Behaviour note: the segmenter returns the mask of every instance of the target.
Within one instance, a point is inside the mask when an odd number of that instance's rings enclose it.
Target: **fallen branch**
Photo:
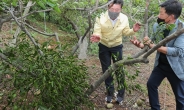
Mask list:
[[[15,67],[19,70],[24,70],[22,66],[21,66],[16,63],[8,61],[10,60],[2,53],[0,53],[0,58],[7,63],[14,66]]]

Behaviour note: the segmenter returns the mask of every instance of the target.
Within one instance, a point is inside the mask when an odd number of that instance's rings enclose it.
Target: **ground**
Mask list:
[[[126,67],[127,69],[130,73],[134,73],[136,69],[134,68],[137,68],[140,72],[138,77],[136,81],[135,82],[140,84],[144,87],[146,91],[144,92],[134,91],[134,93],[130,94],[129,95],[126,90],[126,93],[125,98],[123,104],[124,105],[120,105],[114,104],[114,107],[110,110],[147,110],[151,107],[149,107],[149,102],[147,94],[146,85],[146,83],[148,79],[153,68],[155,53],[152,54],[152,55],[148,57],[150,63],[146,64],[141,63],[135,66],[128,66]],[[162,110],[174,110],[175,108],[175,101],[172,90],[168,81],[166,80],[168,79],[164,79],[158,90],[159,92],[159,97],[160,103]],[[91,84],[98,80],[98,79],[102,74],[101,70],[101,66],[99,60],[97,56],[88,56],[88,59],[87,59],[85,64],[88,66],[88,71],[90,74],[90,82]],[[91,95],[90,97],[96,107],[96,110],[106,110],[105,96],[105,87],[103,82]],[[140,50],[129,42],[124,42],[123,53],[124,57],[126,57],[134,54],[140,51]],[[138,105],[141,100],[141,106],[136,106]]]

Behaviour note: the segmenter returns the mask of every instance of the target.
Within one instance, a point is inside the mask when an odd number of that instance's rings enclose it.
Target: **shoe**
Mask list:
[[[111,103],[112,101],[112,96],[107,96],[105,99],[107,103]]]
[[[116,99],[116,103],[120,105],[122,105],[123,101],[123,98],[118,96]]]

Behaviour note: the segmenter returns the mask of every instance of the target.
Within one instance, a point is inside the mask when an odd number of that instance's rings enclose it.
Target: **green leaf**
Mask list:
[[[58,5],[54,6],[53,8],[57,13],[61,13],[61,11],[59,7],[58,6]]]
[[[51,2],[46,2],[47,4],[48,5],[53,8],[56,4]]]
[[[17,0],[13,0],[12,3],[12,4],[15,8],[17,5]]]
[[[41,1],[39,1],[37,2],[39,6],[40,6],[44,9],[46,9],[45,4]]]
[[[175,24],[169,24],[168,27],[169,30],[172,30],[175,26]]]

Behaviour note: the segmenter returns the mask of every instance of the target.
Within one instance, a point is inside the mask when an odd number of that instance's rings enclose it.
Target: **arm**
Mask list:
[[[176,39],[173,43],[173,44],[167,47],[163,46],[161,46],[161,47],[157,49],[157,51],[163,53],[167,55],[174,56],[174,57],[182,55],[183,57],[184,53],[184,34],[181,35],[177,38]],[[155,44],[150,43],[151,41],[150,39],[149,41],[147,40],[149,42],[146,42],[149,46],[151,48],[155,46]],[[144,38],[144,42],[145,40],[147,38]]]
[[[94,30],[93,34],[90,39],[92,43],[93,42],[99,42],[100,41],[101,33],[101,27],[99,18],[96,18],[96,21],[94,26]]]
[[[163,53],[163,54],[167,54],[167,47],[163,46],[161,46],[161,47],[157,49],[157,51]],[[149,44],[149,47],[152,48],[156,45],[154,44]]]
[[[93,35],[95,35],[101,37],[102,35],[101,36],[101,31],[100,18],[96,18],[96,20],[94,26]]]
[[[130,29],[129,24],[127,23],[126,27],[123,29],[123,33],[124,35],[129,36],[136,33],[135,32],[137,32],[140,28],[141,25],[139,23],[136,23],[133,25],[133,29]],[[128,22],[128,21],[127,21]]]
[[[128,20],[127,19],[126,27],[122,30],[122,34],[126,36],[130,36],[136,33],[134,31],[133,29],[130,29]]]
[[[144,43],[140,42],[135,36],[134,39],[130,40],[134,45],[140,48],[144,48],[145,44],[146,44],[151,48],[155,46],[155,44],[151,43],[151,40],[147,37],[144,38]],[[167,53],[167,47],[162,46],[156,50],[158,51],[165,54]]]
[[[176,39],[172,47],[167,47],[167,55],[174,56],[182,56],[180,55],[184,56],[184,34],[181,35],[177,38]]]

